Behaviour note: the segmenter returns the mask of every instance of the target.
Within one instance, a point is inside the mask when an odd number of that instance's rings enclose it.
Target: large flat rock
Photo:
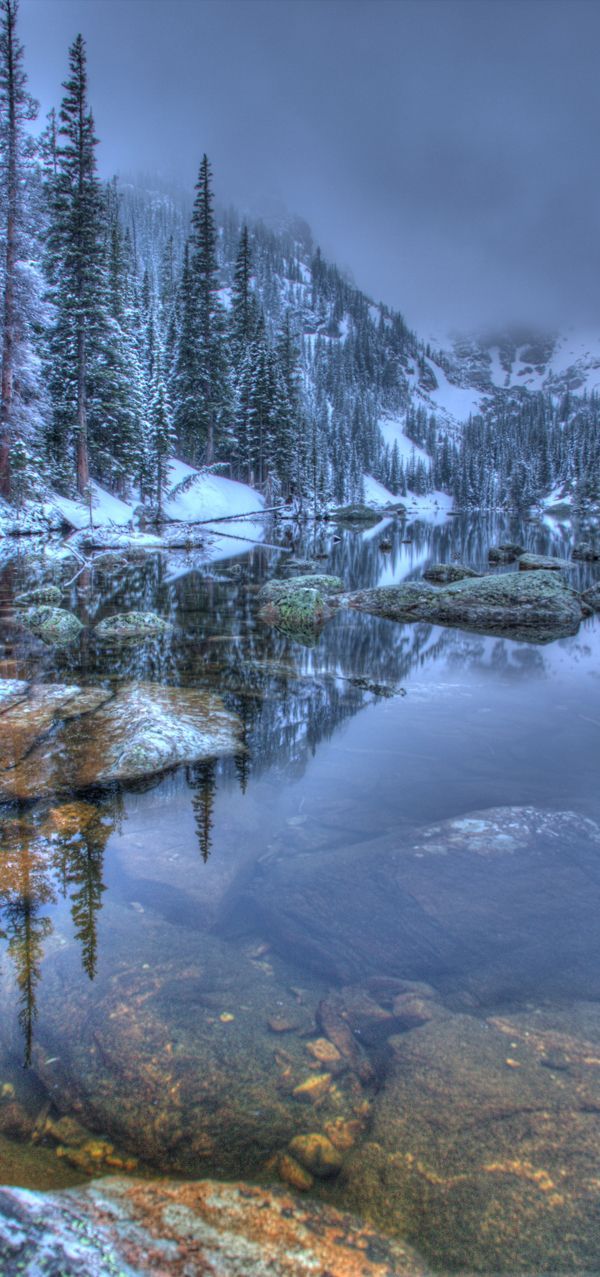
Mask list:
[[[544,989],[571,996],[584,990],[600,998],[600,936],[597,924],[597,904],[600,881],[600,827],[574,813],[510,807],[491,809],[426,827],[310,854],[282,852],[232,898],[220,924],[229,935],[253,926],[287,954],[293,953],[314,971],[330,980],[351,981],[382,974],[429,981],[449,992],[467,987],[483,1002],[518,990],[525,995]]]
[[[537,643],[545,643],[576,633],[584,613],[579,596],[567,586],[558,572],[543,571],[513,572],[474,579],[468,578],[437,588],[424,582],[413,582],[364,590],[345,595],[340,601],[345,606],[397,621],[422,621]]]
[[[95,1182],[86,1188],[37,1195],[20,1189],[0,1188],[0,1242],[3,1277],[123,1277],[249,1277],[380,1277],[425,1277],[425,1267],[411,1248],[387,1239],[353,1217],[282,1190],[262,1188],[244,1183],[148,1181],[113,1178]]]
[[[391,1038],[393,1058],[383,1089],[375,1102],[370,1137],[346,1162],[346,1180],[352,1208],[368,1214],[378,1227],[418,1241],[435,1270],[458,1272],[568,1274],[597,1272],[600,1201],[597,1155],[600,1132],[600,1016],[597,1003],[581,1003],[569,1008],[545,1007],[481,1019],[468,1015],[448,1015]]]
[[[113,695],[106,689],[70,687],[61,685],[20,685],[9,682],[3,693],[0,685],[0,705],[7,706],[0,714],[0,801],[27,800],[62,792],[133,781],[159,773],[183,763],[193,763],[240,751],[240,720],[225,709],[221,698],[212,692],[147,683],[126,684]]]

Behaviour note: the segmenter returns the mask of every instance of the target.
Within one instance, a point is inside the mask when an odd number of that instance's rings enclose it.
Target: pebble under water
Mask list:
[[[435,526],[389,519],[365,531],[312,525],[296,535],[271,526],[267,540],[283,545],[204,564],[198,552],[147,555],[83,572],[25,539],[10,544],[0,562],[0,678],[99,690],[97,709],[31,726],[15,706],[0,816],[0,1182],[45,1189],[115,1172],[280,1182],[350,1210],[409,1242],[440,1272],[593,1273],[600,1271],[600,936],[598,921],[600,874],[600,623],[592,616],[573,637],[539,645],[339,610],[311,640],[299,642],[259,618],[258,588],[297,557],[355,589],[420,578],[427,564],[459,561],[486,571],[489,546],[518,540],[531,552],[569,558],[577,528],[515,519],[458,517]],[[146,765],[135,715],[184,713],[178,689],[219,722],[219,753],[166,771]],[[16,624],[15,597],[52,581],[84,627],[75,641],[52,647]],[[103,618],[130,611],[159,613],[170,625],[140,641],[104,642],[92,630]],[[576,563],[568,581],[581,590],[600,579],[600,564]],[[119,747],[109,760],[112,700],[120,707]]]

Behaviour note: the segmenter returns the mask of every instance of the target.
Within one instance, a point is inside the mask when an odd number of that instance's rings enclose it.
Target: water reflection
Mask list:
[[[260,548],[231,571],[191,556],[155,556],[74,581],[65,600],[87,625],[80,644],[53,651],[18,630],[10,603],[17,591],[68,571],[28,556],[13,560],[2,581],[2,676],[111,688],[139,679],[218,693],[242,724],[237,754],[148,778],[142,783],[4,809],[0,858],[2,1062],[6,1072],[19,1048],[60,1115],[76,1112],[154,1170],[174,1169],[180,1174],[270,1174],[293,1135],[315,1130],[335,1144],[346,1178],[312,1185],[420,1241],[442,1231],[448,1251],[429,1243],[437,1261],[465,1268],[465,1243],[447,1205],[454,1192],[435,1131],[448,1129],[455,1145],[452,1175],[464,1188],[465,1219],[492,1175],[500,1219],[489,1205],[489,1251],[482,1241],[478,1265],[499,1268],[497,1238],[534,1183],[527,1168],[542,1156],[566,1177],[578,1155],[577,1131],[592,1124],[590,1069],[598,1027],[594,1011],[580,1011],[584,999],[600,997],[597,848],[584,816],[598,821],[598,621],[585,622],[576,637],[539,647],[421,624],[400,625],[355,613],[338,613],[309,649],[259,622],[257,594],[263,580],[282,570],[285,556]],[[427,562],[458,559],[484,569],[490,543],[518,539],[532,551],[569,557],[571,530],[498,518],[451,521],[435,528],[395,523],[369,532],[291,531],[294,552],[355,588],[419,576]],[[173,622],[172,636],[112,650],[95,641],[92,626],[104,616],[133,609],[156,611]],[[569,1112],[578,1114],[577,1086],[584,1086],[586,1114],[571,1121],[571,1144],[541,1120],[520,1163],[493,1124],[499,1107],[517,1148],[523,1111],[553,1112],[557,1077]],[[466,836],[450,856],[452,819],[497,810],[497,856],[485,856]],[[483,1071],[486,1166],[468,1135],[475,1121],[461,1081]],[[423,1071],[437,1069],[435,1095],[452,1094],[452,1108],[432,1125],[429,1099],[418,1090]],[[398,1133],[398,1095],[405,1113],[416,1095],[420,1116],[410,1136],[410,1164],[401,1157],[408,1136]],[[582,1235],[581,1254],[589,1258],[589,1222],[556,1206],[566,1236]],[[547,1266],[545,1202],[529,1198],[525,1206],[544,1225],[534,1241]],[[558,1006],[563,1018],[543,1027],[543,1068],[533,1050],[535,1025]],[[600,575],[597,565],[578,564],[572,582],[583,589]],[[516,807],[549,813],[547,823],[528,841],[533,816],[516,816]],[[511,1013],[511,1045],[494,1021]],[[560,825],[558,809],[576,813]],[[443,822],[443,835],[423,834]]]

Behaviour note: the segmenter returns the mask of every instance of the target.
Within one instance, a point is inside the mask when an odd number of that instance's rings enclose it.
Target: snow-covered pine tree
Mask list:
[[[175,436],[172,411],[168,396],[166,381],[163,370],[164,359],[161,352],[157,350],[154,363],[153,390],[149,416],[148,445],[148,467],[150,475],[150,490],[160,519],[162,512],[164,498],[169,486],[167,460],[173,453],[175,446]]]
[[[229,373],[224,314],[219,294],[220,286],[217,258],[217,234],[213,209],[212,174],[207,155],[205,153],[201,162],[192,215],[191,250],[190,265],[195,304],[196,337],[200,398],[197,404],[197,423],[198,442],[204,451],[204,461],[209,465],[213,463],[217,450],[226,446],[230,436],[231,420],[231,387]]]
[[[40,323],[41,306],[35,249],[26,192],[32,172],[32,146],[24,125],[37,117],[37,106],[27,89],[27,79],[23,64],[24,51],[17,34],[18,0],[0,0],[0,154],[4,251],[2,279],[2,357],[0,399],[0,496],[11,499],[11,444],[15,438],[32,431],[30,426],[38,424],[40,402],[39,363],[34,327]]]
[[[259,309],[251,284],[253,270],[248,228],[245,224],[242,229],[234,270],[232,287],[230,321],[229,326],[233,367],[238,368],[246,352],[256,333]]]
[[[87,99],[87,76],[85,42],[79,34],[69,50],[69,75],[63,86],[66,91],[59,113],[59,141],[56,179],[52,186],[51,226],[49,243],[51,295],[56,313],[50,340],[50,361],[54,419],[51,439],[57,452],[56,461],[62,466],[72,446],[75,452],[76,487],[83,494],[89,482],[89,442],[100,453],[102,449],[100,437],[103,423],[98,413],[91,413],[94,367],[106,333],[103,197],[96,170],[94,121]]]

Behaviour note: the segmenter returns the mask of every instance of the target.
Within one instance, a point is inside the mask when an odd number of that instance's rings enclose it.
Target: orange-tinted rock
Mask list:
[[[187,1183],[110,1179],[64,1193],[35,1194],[16,1189],[0,1189],[0,1248],[3,1258],[3,1277],[31,1277],[40,1272],[40,1256],[43,1252],[45,1271],[60,1272],[62,1277],[107,1277],[124,1270],[132,1277],[226,1277],[362,1277],[425,1277],[426,1269],[412,1250],[398,1242],[391,1242],[351,1216],[299,1197],[282,1188],[267,1190],[242,1183],[228,1184],[209,1180]]]

